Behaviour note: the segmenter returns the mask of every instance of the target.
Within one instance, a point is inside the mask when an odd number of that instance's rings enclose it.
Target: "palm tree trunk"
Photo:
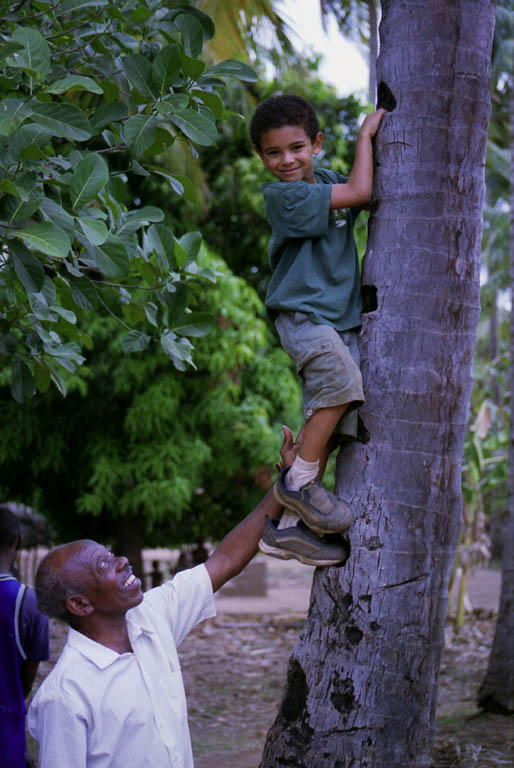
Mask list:
[[[428,766],[434,736],[438,672],[444,637],[448,582],[461,522],[461,457],[467,422],[475,332],[479,314],[479,263],[487,127],[490,113],[489,78],[495,4],[489,0],[426,0],[422,3],[384,0],[380,27],[381,48],[377,69],[378,80],[387,83],[398,103],[395,111],[385,119],[377,137],[375,189],[363,282],[377,290],[377,309],[364,316],[361,346],[366,403],[362,416],[372,441],[345,449],[337,464],[338,494],[353,506],[357,518],[350,530],[351,555],[344,568],[319,569],[315,575],[309,615],[290,662],[284,699],[265,746],[262,768],[410,768]]]
[[[504,541],[502,561],[502,582],[499,612],[487,673],[478,695],[479,704],[489,711],[508,713],[514,712],[514,647],[513,643],[514,631],[514,357],[511,352],[514,348],[514,150],[514,82],[511,93],[511,131],[510,246],[511,309],[510,320],[510,346],[511,350],[510,371],[510,431],[508,477],[508,498],[504,529]]]

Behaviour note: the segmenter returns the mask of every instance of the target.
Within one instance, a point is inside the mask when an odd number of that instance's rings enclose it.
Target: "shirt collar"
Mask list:
[[[106,646],[93,640],[70,626],[67,641],[68,645],[76,650],[95,664],[98,668],[103,669],[112,664],[123,655]],[[153,634],[153,629],[149,626],[144,626],[138,622],[135,618],[130,616],[134,608],[127,613],[127,621],[130,641],[133,642],[141,633]]]

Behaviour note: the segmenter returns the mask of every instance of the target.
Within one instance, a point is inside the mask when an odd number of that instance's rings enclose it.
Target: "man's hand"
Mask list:
[[[297,440],[293,440],[293,433],[286,425],[282,425],[282,428],[284,435],[283,443],[280,450],[283,467],[291,466],[297,454],[302,443],[305,423],[300,430],[296,439]]]

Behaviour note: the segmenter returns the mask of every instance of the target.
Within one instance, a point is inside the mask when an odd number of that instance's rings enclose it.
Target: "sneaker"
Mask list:
[[[306,525],[318,534],[343,532],[352,523],[352,515],[349,508],[333,494],[326,490],[317,477],[297,491],[287,489],[285,483],[285,475],[290,467],[286,467],[280,473],[274,487],[275,498],[284,506],[298,514]]]
[[[259,548],[264,554],[283,559],[295,559],[305,564],[316,566],[323,566],[336,565],[345,562],[348,556],[347,549],[341,544],[330,543],[310,531],[301,520],[294,527],[278,529],[278,520],[269,520],[265,526],[259,544]]]

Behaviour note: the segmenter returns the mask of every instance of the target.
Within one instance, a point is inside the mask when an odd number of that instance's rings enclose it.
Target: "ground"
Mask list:
[[[189,707],[190,724],[196,768],[258,768],[266,733],[275,718],[284,683],[288,659],[300,632],[308,605],[312,570],[291,561],[287,563],[268,559],[268,596],[260,598],[220,596],[217,601],[218,616],[200,625],[182,644],[180,654]],[[441,672],[438,705],[438,734],[433,756],[433,768],[488,768],[492,766],[510,766],[514,765],[513,718],[479,713],[476,704],[476,693],[485,673],[492,640],[499,585],[498,572],[484,571],[471,580],[470,590],[474,613],[468,617],[462,631],[457,635],[448,627]],[[42,668],[40,680],[46,674],[60,651],[65,636],[62,627],[52,624],[52,660]]]

